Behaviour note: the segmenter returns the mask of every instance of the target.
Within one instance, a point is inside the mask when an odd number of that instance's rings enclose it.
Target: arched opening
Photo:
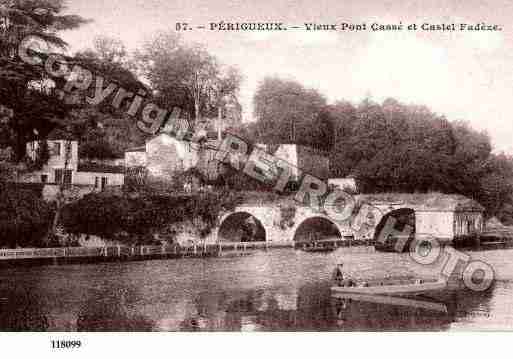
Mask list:
[[[392,211],[384,215],[376,227],[374,235],[375,246],[377,250],[398,251],[403,251],[408,250],[410,241],[415,237],[415,225],[416,221],[415,216],[415,211],[410,208],[402,208]],[[400,243],[402,248],[397,248],[398,238],[408,236],[408,238],[402,238]]]
[[[298,243],[309,243],[319,241],[328,240],[332,241],[342,239],[342,235],[339,230],[337,226],[331,221],[323,217],[311,217],[302,222],[298,227],[294,235],[294,241]]]
[[[254,216],[246,212],[238,212],[230,215],[224,219],[220,226],[218,233],[218,241],[231,242],[261,242],[266,241],[266,234],[265,229],[261,222]]]

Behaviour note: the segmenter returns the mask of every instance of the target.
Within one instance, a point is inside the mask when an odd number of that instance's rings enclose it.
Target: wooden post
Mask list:
[[[121,257],[121,247],[119,244],[117,247],[117,253],[118,257]]]

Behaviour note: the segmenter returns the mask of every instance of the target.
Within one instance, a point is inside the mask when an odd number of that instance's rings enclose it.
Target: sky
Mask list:
[[[266,76],[277,76],[298,81],[305,86],[317,89],[332,103],[339,100],[347,100],[356,104],[368,96],[379,102],[391,96],[405,103],[424,105],[451,120],[467,120],[476,129],[486,131],[490,135],[495,152],[503,151],[513,155],[513,16],[513,0],[484,1],[480,0],[386,0],[382,1],[362,0],[250,0],[67,0],[67,11],[93,20],[93,22],[76,30],[64,32],[62,36],[70,45],[71,51],[92,47],[93,38],[104,35],[121,39],[129,50],[133,50],[157,31],[174,30],[176,22],[186,22],[194,26],[208,26],[212,22],[282,22],[287,26],[299,26],[303,28],[277,32],[225,31],[192,30],[183,33],[185,41],[202,43],[225,64],[237,66],[245,77],[239,97],[243,108],[243,118],[248,121],[253,120],[253,106],[252,99],[259,82]],[[501,27],[502,31],[478,31],[450,32],[406,31],[406,25],[413,23],[422,24],[463,23],[474,24],[483,22]],[[404,31],[306,31],[303,24],[312,22],[323,24],[385,24],[404,24]]]

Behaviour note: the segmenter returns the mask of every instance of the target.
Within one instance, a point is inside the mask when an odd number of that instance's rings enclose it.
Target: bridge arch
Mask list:
[[[293,242],[307,242],[320,240],[337,238],[339,240],[343,238],[342,232],[336,223],[324,216],[314,216],[304,219],[295,229],[293,235]]]
[[[416,230],[416,219],[415,210],[407,207],[397,208],[386,213],[380,220],[376,226],[374,233],[374,240],[376,244],[376,248],[381,246],[388,247],[393,247],[395,242],[396,236],[409,233],[409,237],[413,240]],[[406,229],[408,225],[412,229],[410,230]]]
[[[217,234],[217,240],[221,242],[256,242],[254,241],[262,242],[267,240],[267,235],[266,230],[261,220],[260,220],[254,215],[245,211],[237,211],[224,216],[220,222],[219,228]]]

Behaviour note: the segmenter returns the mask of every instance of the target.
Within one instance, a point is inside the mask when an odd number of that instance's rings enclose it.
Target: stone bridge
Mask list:
[[[284,243],[332,238],[337,237],[342,240],[351,238],[360,239],[369,239],[374,237],[377,228],[383,228],[387,220],[392,216],[396,222],[402,222],[396,229],[400,230],[408,223],[417,233],[430,234],[439,238],[453,238],[458,235],[458,226],[468,228],[469,233],[474,230],[479,232],[482,228],[482,207],[476,202],[462,196],[435,194],[399,194],[395,197],[387,195],[377,196],[360,195],[355,197],[357,204],[351,217],[342,223],[331,218],[326,214],[291,200],[262,203],[249,203],[238,206],[232,212],[221,214],[217,226],[210,237],[211,241],[219,242],[226,241],[260,241]]]
[[[270,203],[265,205],[240,205],[231,212],[222,214],[219,219],[219,224],[214,231],[214,238],[218,241],[247,241],[251,240],[271,242],[288,243],[337,237],[342,240],[352,238],[360,239],[373,237],[375,229],[386,213],[403,208],[401,205],[371,206],[365,206],[348,220],[340,222],[330,218],[327,214],[302,205]],[[248,225],[256,229],[245,233],[244,228]]]

